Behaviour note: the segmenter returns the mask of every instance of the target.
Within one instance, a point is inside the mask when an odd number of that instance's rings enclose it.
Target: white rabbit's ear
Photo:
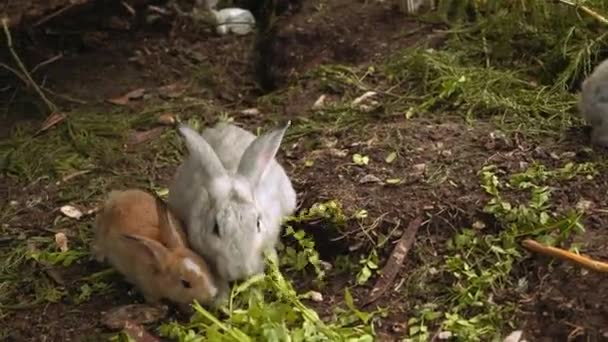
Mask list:
[[[126,240],[143,248],[149,255],[153,261],[152,266],[158,271],[162,271],[166,268],[166,264],[168,260],[168,255],[169,253],[167,248],[157,241],[139,235],[129,234],[123,234],[122,237]]]
[[[238,168],[238,173],[248,179],[253,185],[257,185],[266,170],[275,156],[279,148],[284,135],[287,129],[290,125],[290,121],[289,121],[281,127],[277,128],[272,131],[258,137],[248,146],[240,160]]]
[[[182,124],[178,126],[179,133],[184,137],[187,148],[190,154],[200,165],[200,170],[205,173],[205,177],[203,179],[211,180],[220,178],[226,176],[226,172],[219,158],[213,149],[205,140],[202,136],[189,126]]]

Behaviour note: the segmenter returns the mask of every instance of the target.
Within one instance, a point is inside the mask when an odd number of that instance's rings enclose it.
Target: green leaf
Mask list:
[[[392,152],[388,154],[385,159],[385,162],[390,164],[391,163],[397,158],[397,154],[396,152]]]
[[[353,157],[353,162],[357,165],[361,166],[368,165],[369,161],[369,157],[368,156],[364,156],[360,154],[354,154]]]

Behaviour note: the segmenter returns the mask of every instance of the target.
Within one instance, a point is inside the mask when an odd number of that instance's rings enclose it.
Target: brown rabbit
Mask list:
[[[184,309],[196,299],[203,305],[214,304],[218,291],[213,275],[204,259],[188,248],[181,224],[173,215],[163,201],[144,191],[135,189],[122,191],[112,191],[96,219],[94,232],[93,253],[99,262],[106,260],[131,283],[141,291],[148,303],[157,304],[163,298],[172,301]]]

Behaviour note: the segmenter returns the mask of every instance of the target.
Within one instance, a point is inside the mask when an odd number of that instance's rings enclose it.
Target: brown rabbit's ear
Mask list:
[[[183,232],[181,228],[181,223],[173,216],[169,210],[168,206],[161,199],[157,198],[157,208],[159,227],[163,243],[169,248],[175,248],[185,246],[185,237]]]
[[[129,234],[123,234],[122,237],[129,241],[138,245],[148,253],[153,261],[153,266],[155,267],[160,271],[164,270],[168,260],[169,253],[167,248],[160,243],[156,241],[142,236]]]

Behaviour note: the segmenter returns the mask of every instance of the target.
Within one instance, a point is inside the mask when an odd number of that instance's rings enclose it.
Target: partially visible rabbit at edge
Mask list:
[[[131,283],[139,289],[148,303],[159,304],[162,299],[166,299],[178,305],[181,310],[187,310],[195,298],[201,305],[214,305],[218,290],[214,277],[204,259],[189,249],[180,222],[176,219],[162,200],[142,190],[131,189],[123,191],[112,191],[96,217],[92,250],[98,262],[106,260]]]
[[[581,92],[578,104],[578,108],[580,113],[584,119],[591,128],[591,143],[597,145],[604,147],[608,147],[608,60],[605,60],[597,65],[593,71],[582,83]]]

